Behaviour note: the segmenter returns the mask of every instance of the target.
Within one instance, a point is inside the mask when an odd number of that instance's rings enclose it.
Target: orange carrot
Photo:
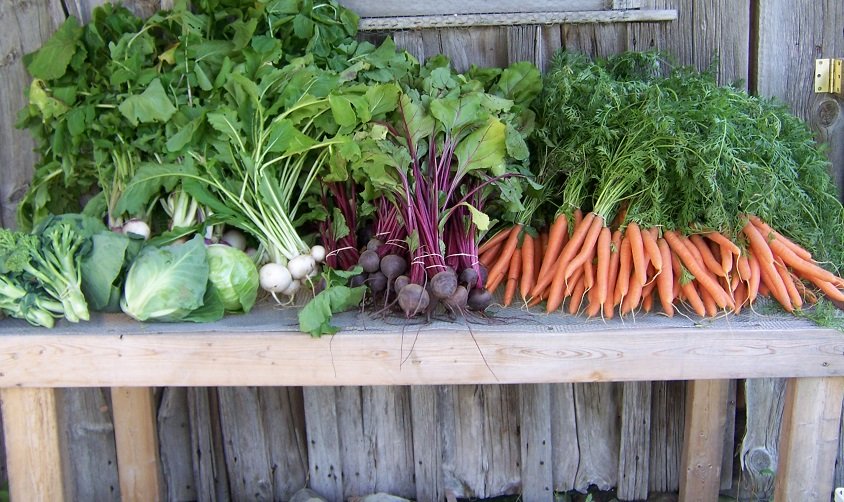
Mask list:
[[[549,230],[548,235],[547,242],[544,247],[542,262],[539,268],[538,277],[542,277],[552,275],[553,265],[557,260],[565,242],[565,239],[568,235],[568,221],[566,215],[561,213],[556,218]],[[542,281],[538,280],[534,287],[537,288],[542,288],[550,282],[550,278],[544,285],[539,286]],[[535,295],[538,291],[531,291],[530,294]]]
[[[770,248],[766,240],[755,225],[749,221],[742,229],[750,244],[751,249],[758,259],[763,283],[767,285],[775,299],[781,304],[786,311],[792,311],[793,307],[784,283],[781,277],[774,267],[774,259]]]
[[[489,249],[483,253],[479,254],[479,262],[484,265],[488,269],[495,262],[503,245],[504,244],[500,243]]]
[[[522,225],[517,223],[511,229],[506,241],[498,258],[488,273],[488,277],[497,285],[496,281],[500,281],[504,276],[519,242],[519,237],[521,233]],[[494,286],[491,290],[489,286],[486,290],[494,291]]]
[[[603,220],[599,216],[595,215],[590,222],[590,226],[579,251],[571,259],[565,269],[563,279],[565,281],[570,277],[576,268],[583,266],[587,264],[591,267],[591,262],[595,255],[597,242],[600,233],[603,226]],[[593,284],[594,275],[588,274],[586,278],[586,287],[590,288]]]
[[[706,267],[713,275],[718,276],[726,277],[726,273],[723,269],[722,264],[715,258],[703,237],[698,234],[693,234],[688,239],[696,246],[702,257],[703,263]]]
[[[506,228],[501,230],[497,233],[491,238],[486,240],[478,249],[478,253],[479,255],[484,253],[495,246],[503,243],[508,237],[512,229],[513,228]]]
[[[547,231],[540,233],[538,240],[537,238],[535,242],[534,265],[534,276],[531,287],[531,290],[538,280],[540,273],[541,267],[548,241],[549,235]],[[527,294],[530,295],[530,290]]]
[[[775,268],[780,275],[793,307],[798,309],[802,308],[803,301],[794,282],[794,279],[783,262],[779,259],[775,259]]]
[[[617,282],[613,298],[613,304],[618,305],[627,294],[629,289],[629,283],[631,274],[632,256],[630,241],[625,235],[621,241],[619,270]]]
[[[622,235],[620,230],[615,230],[612,235],[611,246],[606,295],[603,309],[605,318],[612,318],[614,313],[614,306],[613,302],[615,287],[619,271],[621,241]]]
[[[588,257],[583,264],[584,281],[586,290],[591,291],[595,284],[595,274],[594,259],[595,251],[593,247],[592,256]]]
[[[682,279],[681,281],[681,286],[686,300],[698,316],[702,317],[706,317],[706,310],[703,302],[697,288],[695,286],[695,281],[690,281],[682,285]]]
[[[569,240],[562,250],[560,256],[557,260],[553,276],[548,274],[542,278],[551,277],[551,286],[546,307],[547,312],[551,312],[559,308],[562,303],[563,299],[564,286],[566,282],[565,272],[571,260],[580,249],[591,225],[591,223],[595,216],[591,211],[583,217],[579,225],[575,226],[574,232]],[[538,291],[540,288],[538,283],[534,289]]]
[[[611,249],[612,233],[608,227],[603,227],[600,231],[597,246],[597,261],[596,284],[596,302],[602,306],[606,301],[609,278],[609,274],[611,255]]]
[[[776,239],[791,249],[796,254],[805,260],[812,261],[812,256],[810,252],[801,246],[795,243],[778,232],[777,232],[759,218],[752,215],[748,215],[749,220],[756,226],[764,238],[769,241]]]
[[[698,290],[699,295],[703,303],[705,312],[707,317],[715,317],[718,312],[718,308],[715,301],[713,297],[706,288],[701,287]]]
[[[706,289],[712,296],[719,308],[734,307],[733,302],[724,290],[705,269],[703,264],[696,259],[690,248],[685,245],[679,234],[674,231],[665,231],[664,236],[673,252],[677,254],[680,260],[694,277],[701,287]]]
[[[522,298],[526,299],[532,287],[535,276],[534,271],[535,258],[534,239],[532,235],[526,233],[522,244],[521,253],[521,273],[519,289]]]
[[[521,266],[522,262],[521,255],[521,251],[518,247],[512,255],[507,275],[507,282],[505,290],[504,303],[505,307],[511,304],[515,294],[521,273]]]
[[[663,266],[661,253],[658,247],[655,232],[650,231],[656,229],[649,229],[641,232],[641,237],[646,253],[657,273],[661,272]]]
[[[747,303],[747,286],[745,282],[740,282],[736,289],[734,294],[736,307],[735,307],[734,311],[736,314],[740,313],[745,303]]]
[[[641,300],[642,309],[646,312],[650,312],[653,304],[653,292],[657,285],[657,280],[650,280],[642,287]],[[652,277],[655,273],[655,269],[651,263],[648,267],[649,273],[649,277]],[[654,279],[659,278],[656,275]]]
[[[585,286],[583,278],[583,274],[580,274],[573,288],[572,294],[568,306],[568,313],[572,315],[576,315],[579,309],[583,296],[585,290]]]
[[[577,281],[586,280],[583,277],[585,271],[583,267],[577,269],[570,279],[569,283],[565,285],[563,295],[564,299],[573,294],[574,287]],[[585,289],[585,283],[584,286]]]
[[[658,294],[663,311],[668,317],[673,317],[674,311],[673,305],[674,295],[673,291],[674,275],[672,266],[665,266],[656,279]],[[663,264],[671,264],[671,252],[667,243],[664,239],[660,238],[657,242]]]
[[[778,238],[767,241],[774,255],[778,257],[786,264],[792,268],[798,275],[809,280],[814,277],[830,282],[835,282],[840,279],[835,275],[812,262],[802,258],[795,253]]]
[[[716,242],[721,248],[725,248],[729,249],[730,253],[737,256],[741,256],[741,251],[739,247],[726,236],[719,232],[710,232],[704,235],[714,242]]]
[[[844,301],[844,295],[834,284],[824,281],[818,281],[815,285],[824,293],[831,299],[840,302]]]
[[[647,264],[645,254],[642,233],[637,223],[632,220],[628,225],[626,231],[626,235],[630,240],[634,278],[643,286],[646,281],[646,268]]]
[[[621,311],[622,315],[633,312],[638,307],[642,297],[642,290],[643,288],[639,281],[635,276],[635,270],[630,279],[628,293],[624,298],[622,302]]]
[[[750,254],[748,262],[749,264],[749,278],[747,279],[748,287],[748,302],[752,305],[758,295],[761,281],[761,272],[758,260],[753,254]]]
[[[738,277],[743,281],[749,281],[751,273],[750,262],[748,256],[746,255],[742,255],[738,258],[736,268],[737,266]]]

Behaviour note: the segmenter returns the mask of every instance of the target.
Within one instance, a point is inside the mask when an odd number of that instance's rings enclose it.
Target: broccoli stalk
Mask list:
[[[11,315],[23,318],[34,324],[45,326],[53,324],[45,319],[50,313],[62,315],[72,322],[90,319],[87,303],[81,289],[80,249],[87,240],[66,223],[48,227],[40,236],[0,229],[0,271],[6,275],[0,289],[0,294],[3,298],[2,308]]]

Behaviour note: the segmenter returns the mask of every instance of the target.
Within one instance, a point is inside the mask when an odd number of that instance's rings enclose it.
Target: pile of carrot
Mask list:
[[[504,305],[511,305],[518,292],[525,305],[534,306],[545,301],[548,313],[565,306],[570,314],[584,313],[590,317],[613,318],[616,312],[623,316],[641,310],[650,313],[658,302],[664,315],[672,317],[678,305],[684,304],[701,317],[712,317],[724,312],[738,312],[754,303],[759,296],[770,296],[790,312],[816,300],[816,289],[835,301],[844,301],[844,279],[819,266],[808,251],[779,233],[755,216],[747,216],[741,235],[732,238],[724,233],[712,231],[685,235],[677,231],[642,227],[631,221],[616,229],[594,213],[583,213],[577,210],[570,223],[565,215],[559,215],[547,231],[534,233],[519,224],[499,232],[479,247],[479,260],[488,270],[487,288],[491,293],[504,284]]]

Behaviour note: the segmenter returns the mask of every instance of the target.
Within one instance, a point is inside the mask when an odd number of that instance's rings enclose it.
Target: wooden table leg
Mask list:
[[[66,499],[62,475],[60,438],[57,420],[57,402],[55,389],[45,388],[2,388],[0,392],[0,406],[2,410],[11,500],[42,501],[61,501]]]
[[[776,501],[811,500],[829,500],[833,491],[833,476],[838,447],[838,438],[844,392],[844,377],[829,378],[809,378],[791,379],[787,382],[779,450],[779,460],[776,472],[774,496]]]
[[[726,413],[729,385],[729,380],[699,380],[689,382],[687,389],[684,439],[681,458],[680,487],[679,499],[687,502],[694,501],[703,502],[717,500],[720,487],[720,474],[724,443],[723,436],[726,423]]]
[[[122,501],[149,501],[162,500],[164,495],[159,456],[155,406],[153,389],[144,387],[136,388],[121,387],[111,389],[116,448]]]

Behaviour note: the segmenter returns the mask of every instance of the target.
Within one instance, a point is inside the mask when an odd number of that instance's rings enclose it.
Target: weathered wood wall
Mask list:
[[[617,486],[621,500],[643,499],[648,493],[677,490],[683,429],[685,384],[678,382],[497,386],[163,389],[157,393],[160,451],[168,500],[283,500],[306,483],[333,499],[383,490],[422,500],[442,500],[446,495],[483,497],[522,491],[526,500],[549,500],[553,491]],[[705,69],[715,57],[721,83],[744,81],[751,92],[780,98],[810,122],[829,149],[838,183],[844,183],[844,123],[841,100],[811,92],[814,58],[844,55],[844,4],[837,0],[752,2],[673,0],[645,2],[655,9],[677,9],[677,21],[617,24],[537,25],[415,30],[390,33],[399,45],[421,58],[443,52],[461,69],[529,59],[544,69],[551,54],[561,46],[603,56],[629,49],[662,48],[682,63]],[[99,0],[2,0],[0,10],[0,225],[14,226],[14,208],[27,185],[34,160],[30,137],[12,126],[29,82],[20,57],[40,46],[68,14],[87,20]],[[102,388],[62,392],[62,433],[69,462],[68,483],[76,500],[119,500],[110,396]],[[772,380],[746,384],[748,433],[742,446],[733,446],[735,390],[728,398],[721,488],[730,488],[733,462],[740,458],[746,468],[740,489],[747,498],[763,499],[771,494],[770,476],[776,472],[776,437],[782,398],[781,384]],[[143,15],[172,4],[171,0],[125,0],[126,5]],[[840,461],[835,484],[844,482],[844,464]],[[364,37],[377,39],[388,34],[368,34]],[[0,465],[0,482],[6,470]]]

